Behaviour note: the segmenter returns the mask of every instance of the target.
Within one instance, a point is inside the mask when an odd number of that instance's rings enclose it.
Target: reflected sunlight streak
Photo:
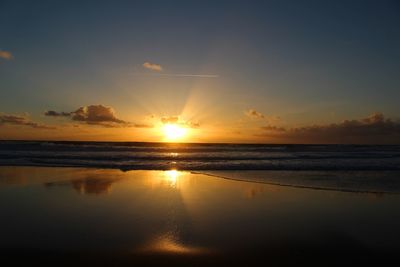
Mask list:
[[[171,187],[176,188],[178,180],[181,175],[181,173],[179,171],[175,170],[167,170],[169,171],[165,171],[165,178],[168,183]]]

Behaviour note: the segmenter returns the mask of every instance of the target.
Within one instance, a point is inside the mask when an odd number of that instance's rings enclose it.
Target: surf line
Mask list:
[[[316,190],[331,191],[341,192],[348,193],[371,194],[382,194],[399,195],[400,193],[400,192],[381,191],[365,190],[355,190],[343,188],[322,187],[316,186],[296,185],[292,184],[288,184],[273,182],[248,180],[235,178],[214,174],[207,173],[205,172],[200,172],[192,171],[189,173],[194,174],[196,174],[223,179],[232,181],[241,182],[254,183],[261,184],[278,186],[287,187]]]

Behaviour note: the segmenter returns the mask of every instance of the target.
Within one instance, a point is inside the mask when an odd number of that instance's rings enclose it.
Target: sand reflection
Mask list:
[[[167,182],[168,185],[173,188],[177,188],[178,183],[177,182],[180,176],[181,176],[181,172],[180,172],[176,170],[169,170],[164,172],[165,178]]]
[[[136,257],[153,258],[154,254],[191,258],[193,254],[222,255],[266,256],[279,258],[275,252],[292,253],[293,248],[308,246],[307,255],[316,249],[323,254],[334,246],[347,249],[367,247],[372,250],[377,249],[374,244],[382,244],[390,249],[397,249],[400,245],[397,237],[400,218],[396,215],[400,204],[398,195],[389,195],[376,201],[371,201],[371,197],[381,196],[280,186],[234,180],[177,170],[159,171],[130,171],[68,168],[0,168],[0,177],[7,178],[8,185],[0,186],[0,211],[3,219],[0,224],[0,247],[28,246],[43,250],[66,251],[101,251],[132,254]],[[24,181],[20,186],[14,185],[19,181]],[[95,195],[101,197],[85,197]]]
[[[43,184],[48,188],[63,186],[70,187],[80,194],[91,195],[97,195],[110,193],[113,184],[121,179],[117,178],[113,178],[97,177],[90,176],[80,179],[73,179],[69,181],[53,182],[48,182]]]
[[[172,170],[157,172],[153,172],[148,176],[149,182],[147,183],[151,188],[154,195],[160,198],[160,203],[164,212],[163,217],[159,217],[159,220],[162,221],[162,226],[156,234],[151,238],[144,245],[139,247],[136,251],[142,253],[173,254],[187,254],[202,253],[206,250],[193,245],[191,241],[192,231],[192,220],[182,194],[188,187],[190,179],[190,173],[179,171],[174,169]]]

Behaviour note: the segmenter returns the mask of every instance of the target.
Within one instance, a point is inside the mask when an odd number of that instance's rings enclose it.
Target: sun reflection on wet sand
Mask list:
[[[168,234],[162,235],[154,240],[150,242],[141,248],[135,250],[135,252],[142,253],[150,253],[171,254],[202,254],[210,252],[203,248],[186,245],[178,241],[175,236]]]
[[[205,249],[191,244],[189,236],[191,236],[192,226],[190,212],[186,206],[184,198],[182,194],[187,188],[189,181],[191,180],[189,172],[180,171],[175,169],[165,171],[149,173],[147,185],[149,185],[154,192],[154,197],[160,197],[159,205],[162,204],[163,216],[157,219],[163,224],[146,243],[134,249],[134,253],[163,254],[202,254],[209,251]]]
[[[182,173],[176,170],[169,170],[164,172],[165,176],[165,178],[167,182],[170,187],[177,188],[177,184],[178,180]]]
[[[390,249],[399,247],[397,226],[399,219],[396,212],[400,203],[397,195],[386,195],[377,201],[371,201],[370,195],[287,187],[225,179],[173,169],[166,171],[127,171],[100,169],[51,168],[0,168],[5,170],[0,176],[7,179],[7,185],[0,186],[0,209],[3,220],[0,224],[0,245],[7,247],[16,244],[22,246],[31,245],[38,249],[56,251],[82,250],[103,251],[120,255],[125,253],[135,261],[164,258],[203,259],[222,256],[252,259],[253,255],[274,257],[274,251],[292,253],[291,241],[311,245],[310,254],[315,248],[323,254],[333,245],[350,249],[366,245],[372,250],[377,249],[373,244],[382,243]],[[345,222],[336,220],[338,214],[350,219]],[[22,176],[27,178],[20,186],[16,186]],[[339,233],[332,236],[330,228]],[[99,197],[85,197],[95,194]],[[282,245],[286,241],[288,246]]]

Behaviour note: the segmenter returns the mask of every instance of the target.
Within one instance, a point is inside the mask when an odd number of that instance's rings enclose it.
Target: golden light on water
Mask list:
[[[169,171],[165,171],[165,176],[166,180],[170,186],[175,188],[177,185],[177,184],[179,177],[182,174],[179,171],[175,170],[167,170]]]
[[[162,129],[164,135],[167,141],[179,141],[183,139],[186,136],[188,129],[177,124],[165,124]]]

